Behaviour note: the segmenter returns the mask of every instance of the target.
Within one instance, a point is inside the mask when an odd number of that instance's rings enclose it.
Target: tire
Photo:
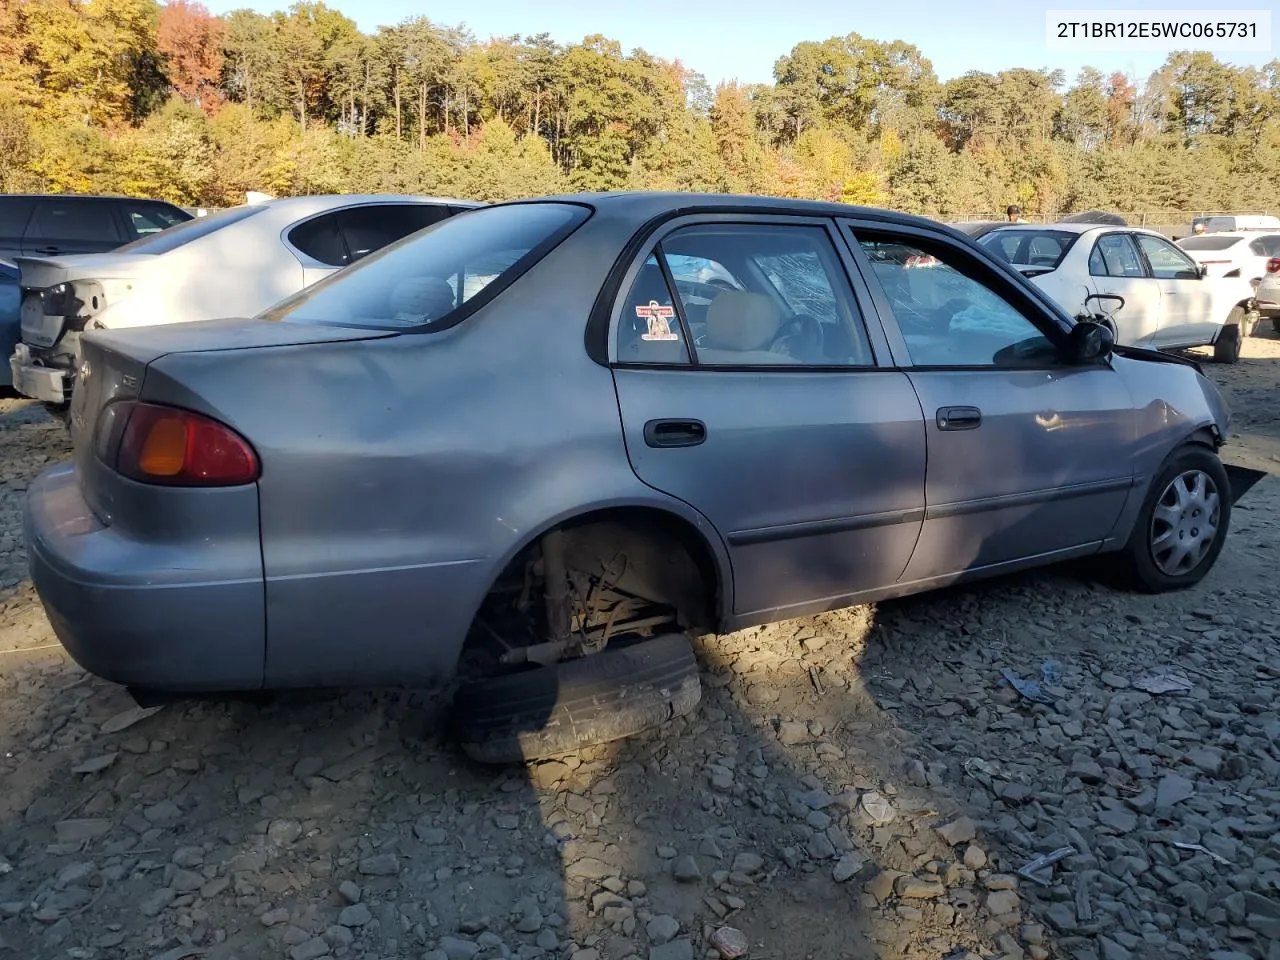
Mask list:
[[[1280,316],[1272,317],[1271,320],[1274,334],[1280,335]]]
[[[69,429],[69,403],[65,402],[60,404],[48,403],[46,402],[41,404],[52,417],[60,422],[65,428]]]
[[[1237,363],[1241,355],[1242,343],[1241,328],[1238,324],[1237,312],[1242,308],[1235,307],[1229,317],[1227,324],[1220,333],[1213,345],[1214,349],[1214,362],[1232,364]]]
[[[689,639],[681,633],[644,641],[549,667],[542,667],[507,676],[464,683],[454,696],[453,731],[465,753],[477,762],[495,764],[523,762],[568,754],[587,746],[620,740],[692,711],[702,699],[697,665]]]
[[[1204,447],[1192,445],[1176,451],[1157,474],[1149,490],[1128,542],[1119,558],[1124,572],[1133,585],[1146,592],[1158,593],[1184,589],[1198,583],[1214,565],[1224,545],[1231,515],[1231,490],[1228,476],[1216,454]],[[1207,504],[1209,510],[1216,509],[1216,523],[1209,538],[1190,510],[1207,508],[1194,502],[1195,489],[1187,483],[1195,480],[1197,474],[1205,481],[1205,493],[1216,492],[1216,504]],[[1171,564],[1175,553],[1161,548],[1170,542],[1162,535],[1171,529],[1183,544],[1199,537],[1199,548],[1187,559],[1194,561],[1188,566]],[[1189,506],[1178,514],[1176,505],[1179,487]],[[1159,515],[1167,512],[1169,520]]]

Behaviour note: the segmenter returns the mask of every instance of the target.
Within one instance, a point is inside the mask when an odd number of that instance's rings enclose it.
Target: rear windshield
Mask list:
[[[1065,231],[1020,229],[1012,230],[1001,230],[997,229],[978,238],[977,243],[998,257],[1012,264],[1055,269],[1079,237],[1078,233]]]
[[[169,252],[202,237],[259,213],[265,208],[259,205],[243,205],[201,217],[190,219],[117,248],[115,252],[159,255]]]
[[[527,270],[590,215],[586,207],[557,202],[536,202],[476,209],[445,220],[390,245],[266,311],[262,318],[300,323],[388,329],[398,329],[440,324],[467,306],[473,308],[496,295]]]
[[[1185,250],[1201,250],[1214,251],[1226,249],[1240,242],[1243,238],[1228,236],[1216,236],[1207,235],[1183,238],[1177,245]]]

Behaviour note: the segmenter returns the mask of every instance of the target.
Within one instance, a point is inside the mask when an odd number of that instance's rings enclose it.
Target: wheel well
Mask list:
[[[632,507],[600,510],[574,517],[543,531],[522,546],[491,585],[476,614],[463,651],[464,658],[478,646],[493,643],[516,646],[537,644],[547,639],[543,546],[549,534],[562,534],[557,549],[572,580],[614,590],[656,611],[667,611],[666,620],[679,630],[715,630],[723,588],[715,555],[703,535],[690,522],[658,508]],[[575,591],[577,610],[585,612],[584,590]],[[625,629],[627,616],[619,617]],[[663,620],[663,615],[643,619]]]

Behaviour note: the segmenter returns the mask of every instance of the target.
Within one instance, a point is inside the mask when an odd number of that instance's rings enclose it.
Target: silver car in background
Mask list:
[[[641,727],[696,704],[698,687],[684,631],[726,631],[1074,558],[1108,556],[1138,587],[1159,591],[1193,585],[1210,570],[1225,541],[1234,496],[1218,454],[1229,420],[1221,395],[1191,362],[1136,348],[1114,348],[1104,325],[1074,321],[1018,272],[946,225],[885,211],[803,201],[674,194],[603,194],[504,203],[446,220],[277,305],[259,318],[87,333],[84,372],[70,409],[75,462],[46,471],[30,488],[25,532],[34,582],[61,642],[88,671],[145,690],[195,691],[434,681],[464,672],[458,699],[464,741],[488,759],[544,754]]]
[[[60,409],[69,400],[79,361],[79,337],[83,330],[118,329],[237,316],[250,316],[398,239],[452,215],[483,204],[443,198],[385,195],[337,195],[287,198],[239,206],[194,219],[101,254],[17,258],[22,284],[22,340],[8,361],[16,390]]]

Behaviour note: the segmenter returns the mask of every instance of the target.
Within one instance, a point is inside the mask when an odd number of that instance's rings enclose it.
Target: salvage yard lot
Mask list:
[[[0,956],[31,958],[347,958],[574,957],[578,960],[720,956],[725,925],[745,933],[752,958],[1074,957],[1280,960],[1280,478],[1280,339],[1259,335],[1236,367],[1205,365],[1232,404],[1235,432],[1224,459],[1272,473],[1238,507],[1221,561],[1197,589],[1158,597],[1125,594],[1092,579],[1088,563],[699,641],[705,696],[696,713],[637,739],[524,769],[472,766],[436,728],[434,692],[295,693],[258,702],[182,702],[138,718],[125,691],[86,675],[59,648],[26,577],[20,519],[26,483],[67,451],[63,429],[32,404],[0,400]],[[1073,846],[1043,886],[1016,873],[1035,856]],[[1146,678],[1172,672],[1191,682],[1188,692],[1145,693]],[[1022,698],[1001,672],[1044,682],[1044,703]]]

